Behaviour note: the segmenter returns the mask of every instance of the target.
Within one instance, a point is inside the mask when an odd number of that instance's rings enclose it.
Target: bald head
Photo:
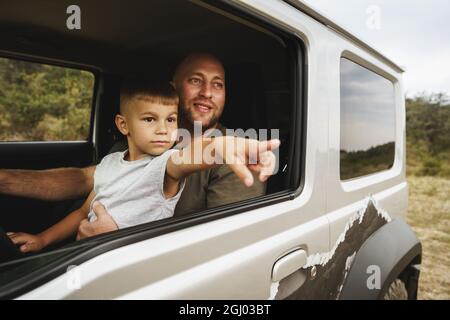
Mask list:
[[[225,71],[221,61],[218,58],[211,54],[203,52],[195,52],[197,53],[192,53],[185,57],[178,65],[176,69],[173,77],[173,81],[175,85],[180,83],[182,80],[190,70],[205,66],[206,67],[210,66],[214,67],[219,70],[223,75],[223,80],[225,80]]]

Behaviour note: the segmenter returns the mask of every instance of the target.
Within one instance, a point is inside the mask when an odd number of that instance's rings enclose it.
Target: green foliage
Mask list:
[[[420,174],[426,176],[434,176],[438,175],[441,169],[441,164],[439,160],[435,158],[427,158],[423,163],[422,167],[420,171]]]
[[[439,94],[423,94],[411,99],[406,99],[406,115],[407,153],[408,173],[419,176],[426,175],[450,177],[450,98],[444,94]]]
[[[91,73],[73,69],[0,58],[0,141],[48,141],[71,140],[85,140],[88,136],[91,107],[93,92],[94,78]]]

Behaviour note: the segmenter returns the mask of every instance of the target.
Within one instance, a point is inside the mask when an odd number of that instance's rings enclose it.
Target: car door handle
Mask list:
[[[295,272],[301,268],[306,265],[307,259],[307,255],[305,250],[299,249],[288,254],[277,260],[273,267],[272,276],[272,282],[278,282],[283,279]]]

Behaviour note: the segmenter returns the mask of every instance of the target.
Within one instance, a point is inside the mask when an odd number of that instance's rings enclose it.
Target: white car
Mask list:
[[[89,109],[85,124],[86,138],[76,141],[61,134],[61,141],[48,141],[44,132],[41,141],[28,142],[24,137],[0,141],[0,168],[25,168],[42,169],[69,166],[83,167],[98,162],[114,145],[116,138],[112,120],[118,104],[118,84],[122,75],[131,70],[170,70],[183,55],[192,50],[213,52],[224,61],[227,78],[227,101],[221,122],[229,128],[276,130],[282,143],[278,156],[278,173],[269,179],[266,195],[251,199],[121,230],[81,241],[68,243],[39,254],[9,258],[0,263],[0,298],[15,299],[368,299],[399,298],[416,299],[421,259],[421,244],[406,222],[408,187],[405,176],[405,108],[401,67],[300,1],[293,0],[171,1],[95,1],[79,0],[72,12],[58,2],[12,2],[0,10],[0,61],[28,73],[32,68],[54,68],[62,72],[84,72],[94,85],[71,84],[75,97],[79,90],[88,90]],[[75,205],[75,201],[51,202],[0,195],[0,227],[7,231],[39,232],[61,218],[58,214]],[[13,250],[5,237],[2,250]],[[0,69],[0,77],[6,78],[7,67]],[[53,114],[55,126],[64,124]]]

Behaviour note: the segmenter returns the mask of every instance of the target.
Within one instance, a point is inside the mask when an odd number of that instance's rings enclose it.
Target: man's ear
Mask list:
[[[116,126],[121,133],[126,136],[127,136],[129,132],[125,117],[119,114],[117,114],[115,118],[115,122]]]

